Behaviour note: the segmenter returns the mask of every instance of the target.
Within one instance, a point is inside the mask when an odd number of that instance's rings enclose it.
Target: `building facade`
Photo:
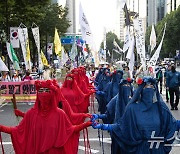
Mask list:
[[[70,22],[70,26],[67,31],[67,33],[76,33],[76,24],[77,26],[76,21],[76,1],[78,0],[66,0],[66,6],[68,9],[68,13],[67,17]]]

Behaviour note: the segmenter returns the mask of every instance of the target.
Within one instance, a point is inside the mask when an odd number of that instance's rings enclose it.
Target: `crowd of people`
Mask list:
[[[146,154],[160,154],[168,154],[171,150],[171,145],[175,138],[175,133],[180,129],[180,121],[175,119],[169,110],[161,95],[164,83],[166,90],[166,102],[170,101],[171,110],[178,110],[179,98],[180,74],[172,63],[165,67],[165,72],[160,64],[154,71],[151,68],[135,67],[131,75],[128,66],[124,66],[125,69],[113,68],[108,65],[100,65],[98,70],[93,67],[86,67],[81,66],[77,68],[69,69],[61,85],[55,79],[47,80],[38,80],[38,74],[34,68],[31,74],[29,71],[21,80],[21,81],[36,79],[35,85],[37,93],[36,101],[33,107],[25,113],[17,109],[14,110],[16,116],[24,117],[19,125],[14,127],[8,127],[0,124],[0,131],[10,134],[15,152],[18,154],[37,154],[41,153],[48,154],[54,154],[58,153],[67,154],[74,154],[78,153],[79,136],[79,132],[87,127],[91,126],[95,129],[107,130],[110,134],[112,142],[111,149],[111,154]],[[90,101],[94,101],[94,95],[98,103],[98,108],[99,114],[89,114]],[[152,136],[159,138],[163,138],[158,148],[155,146],[151,146],[152,140]],[[176,96],[176,101],[174,101],[174,93]],[[102,118],[102,123],[97,120]],[[4,79],[2,74],[1,81]],[[84,120],[89,117],[89,120]],[[26,138],[28,135],[28,141]]]

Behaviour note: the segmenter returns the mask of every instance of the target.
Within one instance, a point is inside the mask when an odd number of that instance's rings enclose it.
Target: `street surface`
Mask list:
[[[92,154],[99,154],[103,153],[103,148],[104,146],[104,153],[106,154],[110,154],[111,144],[111,140],[108,132],[104,131],[103,132],[103,145],[102,147],[102,142],[100,142],[98,141],[100,140],[98,136],[98,130],[95,130],[91,127],[88,128],[89,135],[89,139],[90,143],[91,151]],[[13,111],[13,107],[11,103],[7,104],[3,104],[0,108],[0,124],[2,124],[8,126],[14,126],[18,124],[21,120],[21,118],[16,118]],[[2,133],[2,138],[5,151],[5,154],[9,154],[14,153],[10,137],[10,135]],[[79,154],[83,154],[85,153],[85,149],[84,145],[83,134],[81,130],[81,134],[79,144]],[[34,105],[29,105],[26,103],[17,104],[19,110],[26,112],[24,111],[26,111]],[[176,119],[180,119],[180,104],[178,112],[177,110],[171,111],[174,116]],[[180,148],[180,147],[173,147],[171,154],[179,154]],[[165,97],[165,90],[163,87],[163,93],[162,95],[164,99]],[[102,131],[99,132],[101,140],[102,141]],[[97,111],[97,104],[95,101],[95,105]],[[169,103],[166,103],[168,106],[169,108]],[[2,153],[1,151],[1,147],[0,149],[0,153]],[[180,70],[179,67],[178,70]]]

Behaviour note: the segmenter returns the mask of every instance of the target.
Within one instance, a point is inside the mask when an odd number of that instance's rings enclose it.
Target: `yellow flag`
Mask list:
[[[56,56],[57,54],[60,58],[61,56],[62,46],[61,45],[61,41],[56,28],[55,29],[54,43],[55,50]]]
[[[31,69],[31,65],[30,54],[29,41],[27,38],[26,45],[26,59],[27,63],[28,67],[27,65],[28,69]]]
[[[44,66],[49,66],[48,62],[43,52],[41,50],[41,56],[42,62]]]

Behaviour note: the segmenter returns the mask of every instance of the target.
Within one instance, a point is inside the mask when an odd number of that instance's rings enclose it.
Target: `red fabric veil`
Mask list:
[[[72,154],[74,153],[71,148],[71,143],[72,141],[70,137],[71,137],[74,131],[74,128],[66,115],[63,110],[57,108],[56,100],[55,96],[57,95],[57,87],[54,86],[51,82],[52,81],[36,81],[36,89],[39,90],[39,88],[46,88],[50,89],[51,99],[46,99],[51,101],[43,104],[47,107],[42,110],[42,103],[39,98],[38,94],[37,93],[37,98],[34,107],[27,112],[22,120],[18,126],[12,128],[12,134],[11,132],[12,141],[14,148],[15,152],[18,154],[37,154],[41,153],[48,154]]]

